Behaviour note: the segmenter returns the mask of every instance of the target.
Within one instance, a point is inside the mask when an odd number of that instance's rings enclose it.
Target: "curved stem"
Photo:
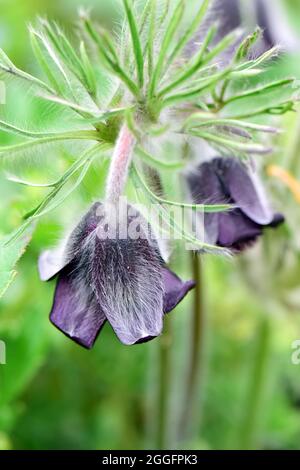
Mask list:
[[[163,336],[160,340],[159,349],[159,374],[158,378],[159,382],[157,397],[157,413],[158,411],[157,429],[156,448],[160,450],[164,450],[167,448],[168,440],[168,406],[171,389],[171,336],[172,332],[170,319],[166,317],[165,324],[165,331]]]
[[[132,157],[134,145],[135,145],[136,139],[128,128],[125,123],[121,128],[120,132],[111,161],[110,169],[107,181],[106,197],[106,201],[112,203],[116,204],[122,194],[127,181],[128,173]]]
[[[194,304],[193,315],[191,325],[191,347],[189,353],[187,371],[187,379],[186,388],[184,392],[183,401],[179,424],[179,440],[181,441],[185,439],[191,430],[193,417],[197,415],[197,403],[199,400],[200,392],[199,388],[200,384],[199,381],[200,377],[203,348],[204,328],[205,321],[204,316],[205,312],[204,303],[203,270],[200,256],[195,255],[192,251],[191,256],[191,260],[193,273],[193,277],[196,283],[194,291]]]

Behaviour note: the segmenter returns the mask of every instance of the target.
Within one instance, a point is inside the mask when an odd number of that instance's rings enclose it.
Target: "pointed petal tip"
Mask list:
[[[50,314],[49,318],[52,325],[69,339],[76,343],[80,346],[90,351],[93,347],[100,331],[99,332],[96,337],[92,338],[84,338],[79,336],[74,333],[66,331],[66,330],[64,325],[60,325],[58,321]]]
[[[285,223],[285,219],[286,220],[283,214],[280,213],[276,213],[272,221],[269,225],[269,227],[274,228],[276,228]]]
[[[165,292],[164,299],[164,313],[168,313],[172,311],[186,296],[197,284],[192,280],[184,282],[174,273],[167,268],[163,268],[163,276]]]
[[[38,271],[41,281],[46,282],[51,280],[59,274],[64,267],[63,257],[62,250],[59,249],[55,250],[47,250],[42,252],[38,259]]]
[[[114,327],[114,332],[121,343],[126,346],[131,346],[148,342],[158,337],[162,334],[163,328],[163,320],[160,323],[147,330],[126,331],[119,331]]]

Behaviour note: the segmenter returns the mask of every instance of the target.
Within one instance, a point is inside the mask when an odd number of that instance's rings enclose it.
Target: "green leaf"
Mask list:
[[[268,148],[260,144],[252,143],[246,143],[241,141],[233,140],[226,136],[222,136],[222,134],[217,135],[212,133],[201,131],[195,131],[191,130],[189,133],[194,136],[201,138],[209,142],[211,142],[222,148],[231,150],[239,152],[245,154],[254,154],[261,155],[268,154],[272,152],[272,148]]]
[[[157,4],[157,0],[152,0],[150,3],[150,16],[149,25],[148,42],[147,46],[148,54],[148,73],[150,80],[152,75],[153,69],[153,60],[154,50],[155,36],[156,26]]]
[[[35,29],[31,27],[31,34],[35,36],[41,47],[45,50],[46,56],[48,58],[49,64],[48,68],[50,71],[50,64],[53,65],[54,69],[58,72],[58,76],[62,78],[63,80],[62,84],[66,85],[68,90],[73,97],[73,89],[71,84],[70,79],[65,69],[65,62],[57,52],[49,39],[43,32],[36,31]],[[61,88],[61,85],[58,86]]]
[[[159,92],[159,98],[165,95],[186,81],[196,73],[198,72],[200,68],[204,66],[204,60],[203,58],[206,50],[214,35],[216,30],[213,26],[208,32],[201,47],[199,52],[196,56],[196,58],[192,60],[189,64],[185,65],[185,69],[183,73],[182,73],[172,82],[164,88]]]
[[[84,17],[83,19],[85,28],[87,32],[96,45],[105,65],[119,77],[132,93],[132,94],[139,97],[140,93],[139,89],[132,79],[128,75],[121,65],[119,61],[117,52],[113,43],[111,39],[106,32],[101,31],[99,34],[94,29],[91,23],[88,18]]]
[[[63,92],[60,84],[53,73],[50,66],[49,67],[49,62],[46,58],[41,48],[37,38],[34,32],[35,31],[29,31],[32,49],[39,64],[51,85],[57,93],[61,94]]]
[[[12,243],[25,233],[27,228],[32,222],[53,210],[63,203],[68,196],[80,185],[87,172],[92,161],[96,153],[104,152],[110,148],[110,144],[97,144],[86,151],[76,160],[59,180],[55,183],[53,188],[41,202],[38,206],[25,215],[25,221],[9,238],[6,242],[8,244]],[[76,180],[66,192],[60,195],[60,193],[66,184],[79,170],[81,170]]]
[[[84,68],[87,83],[89,92],[97,99],[97,83],[95,73],[87,53],[86,50],[85,43],[81,40],[80,47],[80,52],[81,58]]]
[[[139,182],[152,199],[159,203],[163,205],[179,207],[199,211],[206,213],[216,213],[228,211],[234,209],[235,206],[231,204],[215,204],[217,205],[210,204],[204,205],[206,204],[193,204],[183,203],[167,200],[160,197],[155,194],[148,186],[139,172],[134,165],[133,170],[134,175],[138,180]]]
[[[185,33],[178,41],[175,47],[168,60],[168,65],[170,65],[182,50],[188,42],[192,37],[195,32],[200,25],[202,20],[208,9],[209,3],[210,5],[211,0],[204,0],[202,3],[200,8],[194,19],[188,28]]]
[[[139,83],[140,87],[143,87],[144,81],[144,62],[142,48],[140,38],[136,21],[133,12],[133,8],[129,1],[130,0],[123,0],[124,5],[129,25],[133,47],[134,54],[137,68],[138,78]]]
[[[142,159],[148,164],[154,167],[154,168],[172,170],[181,169],[185,166],[183,161],[174,161],[168,162],[160,160],[151,155],[151,154],[140,147],[136,147],[136,151],[140,158]]]
[[[293,79],[284,79],[276,81],[259,86],[253,89],[247,90],[244,92],[233,96],[224,101],[224,105],[228,105],[228,104],[238,100],[260,95],[286,86],[288,85],[292,85],[293,84],[295,80]]]
[[[205,92],[215,85],[221,80],[227,77],[231,73],[231,69],[227,69],[217,74],[212,75],[204,78],[197,81],[198,87],[185,89],[175,94],[166,97],[162,104],[163,107],[165,107],[173,104],[182,102],[197,98],[198,98]]]
[[[179,24],[182,19],[184,8],[184,2],[181,0],[179,0],[178,4],[167,27],[161,46],[160,51],[150,84],[149,93],[150,97],[153,97],[155,94],[156,88],[162,72],[166,55],[167,55],[170,45],[173,39]]]
[[[25,215],[25,219],[32,220],[40,217],[48,213],[57,207],[79,186],[86,174],[95,155],[98,151],[103,152],[111,147],[107,144],[99,144],[94,146],[83,153],[71,166],[66,172],[54,185],[53,189],[41,202],[37,207]],[[52,200],[58,195],[65,185],[79,170],[81,170],[76,180],[68,191],[59,198],[54,201]]]
[[[235,56],[235,61],[238,62],[248,57],[250,51],[253,45],[257,42],[259,38],[262,34],[262,31],[260,27],[257,27],[253,33],[249,35],[243,40],[238,49]]]
[[[215,115],[210,115],[207,113],[194,113],[187,119],[183,127],[185,131],[186,130],[197,128],[205,127],[222,126],[230,126],[238,128],[256,131],[258,132],[271,133],[275,134],[279,132],[279,130],[271,126],[261,125],[236,119],[224,118],[216,118]]]
[[[56,133],[50,134],[46,137],[36,138],[36,139],[12,145],[0,147],[0,156],[4,157],[14,154],[27,151],[37,146],[58,142],[72,140],[83,140],[96,141],[100,139],[98,131],[92,131],[84,130],[82,131],[78,131],[62,133]]]
[[[290,100],[269,106],[258,108],[255,110],[248,112],[242,113],[238,115],[234,115],[230,117],[233,119],[237,119],[240,120],[248,118],[254,117],[265,114],[276,115],[282,115],[288,112],[292,111],[296,111],[294,101]]]
[[[46,90],[47,92],[54,93],[54,90],[48,85],[41,80],[19,69],[11,62],[1,48],[0,51],[0,70],[17,78],[24,80],[37,87],[44,91]]]
[[[18,261],[24,253],[28,244],[29,244],[34,228],[34,224],[28,226],[22,235],[23,236],[19,238],[13,243],[7,245],[7,241],[14,235],[14,233],[1,239],[0,242],[0,297],[2,297],[14,279],[17,274],[15,267]]]
[[[258,59],[248,61],[244,63],[237,67],[236,71],[243,71],[248,70],[253,68],[257,68],[265,62],[277,56],[280,50],[280,46],[274,46],[274,47],[268,50],[257,58]]]

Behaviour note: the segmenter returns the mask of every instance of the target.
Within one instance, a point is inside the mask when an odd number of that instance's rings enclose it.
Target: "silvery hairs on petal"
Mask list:
[[[105,239],[103,230],[95,230],[87,237],[82,247],[80,255],[82,274],[87,277],[99,304],[103,312],[119,338],[125,344],[133,344],[145,338],[160,335],[163,327],[163,283],[161,269],[162,261],[157,247],[154,241],[149,241],[142,227],[140,227],[140,237],[135,239],[130,237],[121,238],[118,224],[116,237],[112,238],[108,235]],[[130,226],[130,222],[135,218],[133,214],[118,222]],[[105,205],[103,214],[107,211]],[[108,230],[109,234],[114,233]],[[108,220],[112,220],[109,215]]]
[[[97,227],[98,222],[97,213],[97,209],[100,205],[100,202],[95,202],[88,212],[82,217],[71,233],[67,234],[61,242],[58,247],[44,251],[40,256],[38,262],[38,269],[41,281],[48,281],[55,277],[60,271],[72,261],[76,254],[80,249],[83,241],[88,234]]]

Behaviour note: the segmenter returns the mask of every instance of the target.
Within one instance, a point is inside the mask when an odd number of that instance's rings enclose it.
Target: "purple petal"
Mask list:
[[[141,225],[140,238],[135,239],[130,237],[122,239],[115,238],[111,239],[99,237],[99,233],[103,233],[102,221],[97,230],[89,239],[84,248],[88,252],[86,256],[91,273],[91,284],[97,299],[105,315],[121,342],[127,345],[131,345],[144,340],[149,337],[155,337],[161,334],[163,326],[163,286],[161,270],[161,260],[156,246],[149,242]],[[132,216],[127,221],[133,222]],[[143,220],[139,214],[142,225]]]
[[[174,273],[166,267],[162,269],[163,280],[164,286],[164,313],[168,313],[174,309],[185,297],[191,289],[195,288],[195,282],[193,281],[184,282]]]
[[[188,46],[187,53],[191,55],[197,52],[199,48],[199,44],[202,43],[208,32],[209,28],[217,23],[217,30],[212,46],[216,45],[218,43],[228,34],[241,26],[241,21],[242,21],[240,9],[240,0],[214,0],[211,5],[205,19],[196,35]],[[226,65],[231,60],[240,41],[235,42],[237,43],[228,47],[218,58],[218,63],[222,66]],[[240,37],[244,36],[241,31]]]
[[[80,277],[73,273],[70,268],[67,268],[60,273],[57,283],[52,310],[50,316],[51,322],[61,331],[70,338],[86,348],[91,349],[106,320],[106,318],[95,298],[93,292],[88,287],[84,280],[80,280]]]
[[[218,175],[228,192],[233,202],[237,204],[240,209],[253,221],[261,225],[266,225],[270,224],[273,218],[273,214],[270,208],[262,186],[256,175],[253,172],[247,171],[246,166],[235,158],[218,158],[213,161]]]
[[[219,235],[218,244],[225,247],[232,248],[237,248],[241,245],[247,244],[251,242],[256,240],[258,236],[262,235],[262,228],[257,224],[251,220],[240,211],[235,209],[234,211],[224,214],[220,214],[219,221]]]
[[[276,228],[285,222],[285,218],[282,214],[278,213],[276,213],[272,221],[269,225],[269,227],[274,228]]]
[[[224,192],[214,168],[212,162],[205,162],[187,176],[187,181],[193,200],[196,204],[221,204],[229,202]],[[205,230],[205,242],[212,244],[216,244],[218,237],[218,222],[219,214],[204,214]]]
[[[92,206],[88,212],[84,216],[80,221],[71,234],[69,238],[66,250],[67,252],[67,258],[71,261],[81,249],[83,244],[86,239],[93,231],[97,229],[102,214],[101,209],[104,205],[100,202],[95,202]]]
[[[299,48],[299,40],[289,21],[289,20],[284,3],[278,0],[273,0],[271,3],[270,0],[256,0],[257,21],[263,32],[263,39],[259,45],[258,53],[262,53],[277,44],[281,45],[286,50],[290,52],[298,52]]]
[[[90,233],[97,228],[98,219],[97,212],[102,203],[96,202],[85,215],[70,235],[66,246],[62,246],[53,250],[49,250],[45,251],[39,256],[38,267],[40,278],[43,281],[47,281],[51,280],[75,258],[77,252],[79,252],[83,242]]]
[[[44,251],[40,256],[38,262],[38,269],[41,281],[47,281],[51,280],[66,266],[66,262],[64,259],[64,248],[56,248],[58,249]]]

